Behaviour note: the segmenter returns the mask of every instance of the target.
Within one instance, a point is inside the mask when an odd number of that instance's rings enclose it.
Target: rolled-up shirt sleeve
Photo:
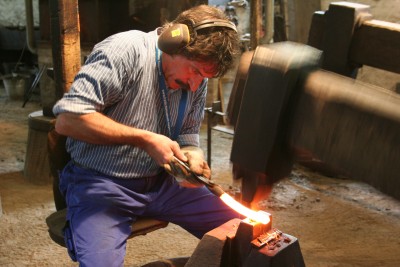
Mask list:
[[[80,114],[86,114],[96,112],[101,112],[108,106],[112,105],[120,100],[124,94],[124,83],[127,83],[127,76],[124,72],[125,68],[121,65],[123,60],[119,60],[117,51],[105,51],[101,49],[97,49],[90,55],[85,64],[77,74],[68,93],[64,94],[63,98],[57,102],[53,109],[53,113],[57,115],[64,112],[70,112]]]

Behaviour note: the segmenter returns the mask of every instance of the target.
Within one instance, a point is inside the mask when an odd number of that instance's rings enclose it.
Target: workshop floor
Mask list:
[[[263,199],[258,205],[272,214],[274,227],[299,239],[306,266],[400,266],[400,202],[378,192],[369,186],[352,180],[325,177],[297,166],[289,177],[276,184],[269,199]],[[47,233],[45,218],[55,210],[52,197],[51,185],[39,186],[27,182],[23,175],[28,129],[27,122],[28,114],[41,108],[36,100],[30,101],[25,108],[21,108],[21,101],[8,101],[5,95],[4,88],[0,87],[0,199],[0,262],[0,266],[78,266],[68,258],[65,249],[52,242]],[[170,224],[167,228],[156,231],[145,236],[129,240],[125,266],[138,266],[160,259],[190,256],[199,241],[175,225]],[[227,188],[232,185],[229,158],[232,136],[213,132],[213,178]],[[204,126],[201,137],[203,148],[206,143]]]

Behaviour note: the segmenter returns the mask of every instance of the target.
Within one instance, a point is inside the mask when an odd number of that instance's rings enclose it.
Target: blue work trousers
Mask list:
[[[193,188],[185,188],[180,186],[173,177],[165,173],[153,177],[134,179],[119,179],[104,175],[91,170],[80,167],[70,162],[64,169],[60,175],[60,189],[67,202],[67,223],[64,233],[69,253],[72,259],[79,262],[81,266],[123,266],[127,239],[131,233],[131,226],[138,216],[145,216],[177,224],[195,236],[200,238],[207,232],[232,219],[241,216],[228,207],[205,187]]]

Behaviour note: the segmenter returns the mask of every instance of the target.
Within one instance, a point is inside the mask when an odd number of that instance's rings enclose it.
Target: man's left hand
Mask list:
[[[169,164],[165,164],[164,167],[170,174],[177,178],[178,182],[185,187],[198,187],[203,185],[199,180],[194,177],[193,173],[197,175],[203,176],[209,180],[211,176],[211,171],[206,161],[204,161],[203,153],[201,149],[197,147],[183,147],[182,150],[183,154],[187,157],[187,163],[191,171],[189,172],[182,166],[176,161],[172,159]]]
[[[211,172],[210,168],[207,163],[199,152],[195,151],[185,151],[183,148],[184,154],[187,158],[187,162],[191,171],[196,174],[199,175],[203,176],[209,180],[211,176]]]

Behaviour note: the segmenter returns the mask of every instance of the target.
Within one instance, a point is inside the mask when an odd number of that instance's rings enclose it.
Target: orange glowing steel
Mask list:
[[[270,220],[268,215],[270,215],[268,213],[264,212],[257,212],[247,208],[239,203],[226,193],[225,193],[220,196],[221,200],[230,207],[239,213],[254,221],[260,222],[260,223],[264,224],[268,224]]]

